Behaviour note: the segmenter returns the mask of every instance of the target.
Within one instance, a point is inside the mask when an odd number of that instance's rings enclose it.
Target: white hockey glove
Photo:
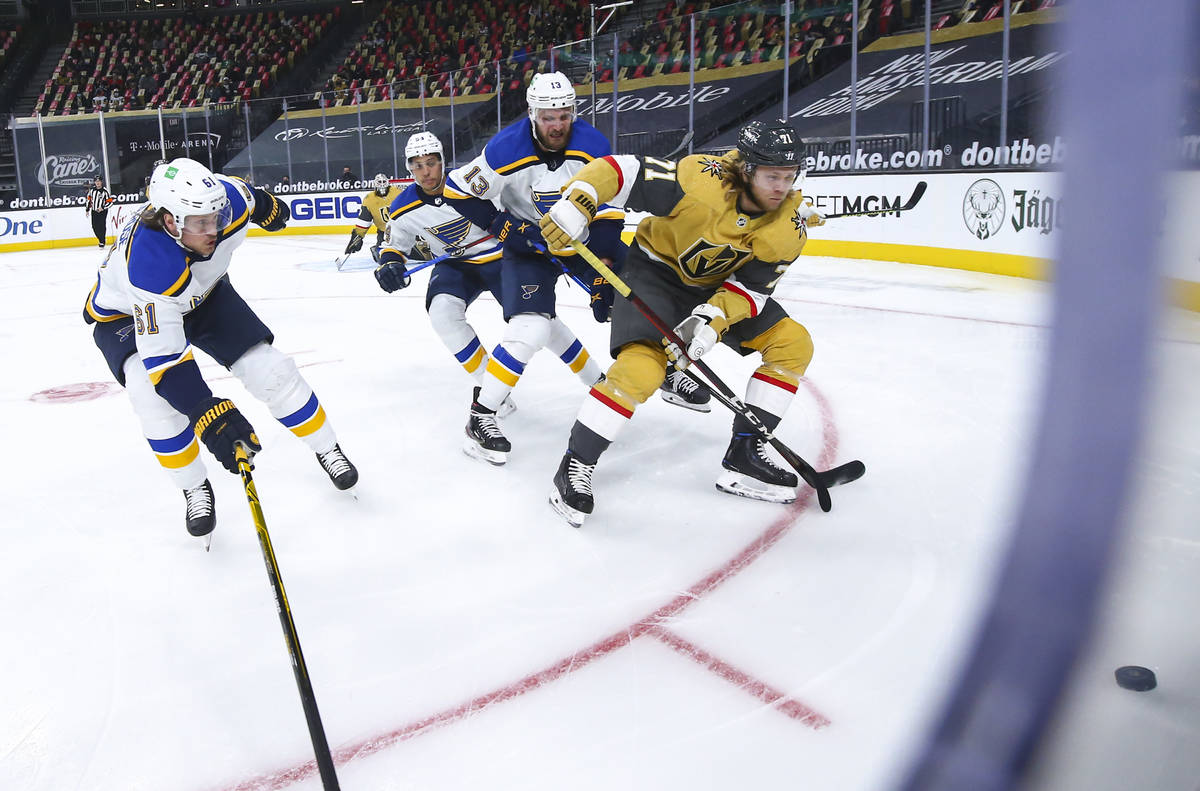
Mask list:
[[[700,358],[711,350],[719,340],[718,334],[711,326],[711,322],[717,318],[726,319],[725,315],[718,307],[706,302],[696,306],[690,314],[674,328],[675,332],[685,344],[687,357],[693,360]],[[679,363],[686,364],[687,359],[677,360],[677,367],[683,368]]]
[[[539,221],[542,234],[551,249],[567,249],[571,242],[583,238],[597,211],[598,203],[597,194],[593,186],[581,180],[569,184],[565,193]]]
[[[806,227],[813,227],[825,224],[825,218],[818,213],[807,201],[803,201],[798,209],[796,213],[805,223]]]

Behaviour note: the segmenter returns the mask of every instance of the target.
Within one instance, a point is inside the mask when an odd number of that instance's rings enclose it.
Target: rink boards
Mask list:
[[[806,254],[902,262],[1048,280],[1058,241],[1071,208],[1063,203],[1061,174],[1053,172],[1010,171],[986,173],[881,173],[814,176],[804,180],[803,191],[823,214],[874,212],[866,216],[838,218],[811,232]],[[1170,279],[1175,303],[1200,311],[1200,229],[1186,219],[1200,214],[1200,172],[1175,173],[1169,181],[1163,227],[1164,275]],[[0,252],[93,245],[90,218],[82,205],[0,211]],[[361,207],[361,192],[283,194],[293,213],[285,234],[345,233],[351,229]],[[108,220],[110,238],[140,205],[120,204],[110,210]],[[1122,213],[1138,196],[1102,196],[1112,204],[1113,232],[1120,233]],[[927,189],[911,211],[898,212],[922,181]],[[252,227],[251,236],[266,233]]]

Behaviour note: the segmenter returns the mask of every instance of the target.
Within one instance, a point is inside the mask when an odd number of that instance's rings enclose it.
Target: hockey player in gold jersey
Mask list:
[[[380,250],[384,241],[389,219],[390,205],[403,189],[404,185],[392,185],[389,178],[381,173],[374,177],[372,191],[363,197],[361,209],[345,251],[347,256],[361,250],[363,238],[374,224],[376,231],[376,243],[371,248],[372,257],[377,264],[380,259]]]
[[[598,459],[641,404],[662,384],[670,357],[699,358],[721,341],[743,355],[761,354],[761,362],[748,383],[745,402],[771,431],[778,425],[811,359],[814,348],[809,333],[770,296],[781,277],[801,253],[809,227],[824,222],[793,187],[799,172],[799,137],[788,123],[755,121],[740,130],[737,148],[722,156],[694,155],[677,162],[637,156],[608,156],[589,164],[563,187],[563,196],[540,221],[543,235],[551,247],[563,247],[581,238],[595,206],[606,203],[652,214],[639,224],[622,279],[659,317],[671,324],[688,348],[677,353],[667,348],[661,334],[629,301],[618,300],[613,308],[610,347],[615,362],[584,400],[571,432],[568,447],[555,476],[550,502],[570,523],[578,527],[593,509],[592,476]],[[716,487],[727,493],[775,502],[794,501],[797,477],[768,456],[766,443],[743,416],[735,416],[732,437]]]

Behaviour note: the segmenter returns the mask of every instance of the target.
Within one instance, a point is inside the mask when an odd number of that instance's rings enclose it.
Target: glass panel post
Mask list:
[[[104,111],[99,111],[97,115],[100,131],[100,137],[104,178],[106,188],[112,189],[108,157],[108,152],[107,139],[104,121]],[[14,136],[14,154],[15,152],[15,134]],[[19,173],[19,167],[17,172]]]
[[[50,187],[49,187],[51,175],[47,170],[46,152],[42,117],[39,112],[36,117],[41,161],[40,172],[42,176],[46,206],[50,207]]]
[[[327,184],[330,182],[328,143],[327,135],[328,127],[326,113],[326,103],[324,94],[322,94],[321,105],[321,110],[322,128],[321,133],[324,156],[323,155],[324,167],[324,179]]]
[[[289,108],[286,96],[283,100],[283,109],[285,152],[287,164],[287,174],[290,183],[293,179],[293,171],[290,145]]]
[[[256,183],[254,168],[253,151],[253,147],[251,141],[251,132],[249,102],[247,100],[243,105],[245,125],[246,127],[247,153],[249,166],[250,183]]]
[[[1002,66],[1001,83],[1000,135],[999,144],[1000,149],[1005,149],[1007,142],[1008,104],[1010,53],[1010,22],[1011,4],[1010,0],[1003,0]]]
[[[162,108],[160,105],[157,109],[157,116],[160,138],[160,160],[166,161],[167,159],[165,140],[165,132],[162,115]]]

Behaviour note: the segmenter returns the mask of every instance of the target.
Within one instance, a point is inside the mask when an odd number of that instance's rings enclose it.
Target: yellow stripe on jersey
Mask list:
[[[575,359],[569,365],[572,372],[578,374],[586,365],[590,358],[586,349],[582,349]]]
[[[164,366],[158,368],[153,371],[148,371],[148,377],[153,385],[157,385],[168,370],[177,365],[184,362],[194,360],[193,352],[189,346],[186,353],[177,359]]]
[[[520,374],[512,372],[501,363],[493,356],[489,361],[486,369],[487,373],[492,375],[510,387],[515,387],[520,378]]]
[[[502,257],[502,249],[490,254],[466,259],[465,262],[472,264],[483,264],[498,260]]]
[[[495,169],[496,174],[505,175],[529,165],[536,164],[541,159],[536,155],[523,158],[511,163]]]
[[[469,373],[473,375],[480,366],[486,355],[481,345],[479,346],[471,357],[462,363],[463,368]]]
[[[414,209],[422,205],[422,201],[418,199],[398,208],[391,212],[390,217],[393,220]]]
[[[179,277],[173,284],[163,291],[164,296],[175,296],[183,289],[190,279],[190,267],[185,263],[184,269]]]
[[[170,469],[178,469],[186,466],[194,461],[198,455],[198,442],[193,438],[191,442],[179,452],[167,454],[155,452],[155,454],[161,466]]]
[[[326,418],[323,407],[318,406],[316,412],[306,421],[289,429],[298,437],[304,437],[317,431],[325,424]]]

